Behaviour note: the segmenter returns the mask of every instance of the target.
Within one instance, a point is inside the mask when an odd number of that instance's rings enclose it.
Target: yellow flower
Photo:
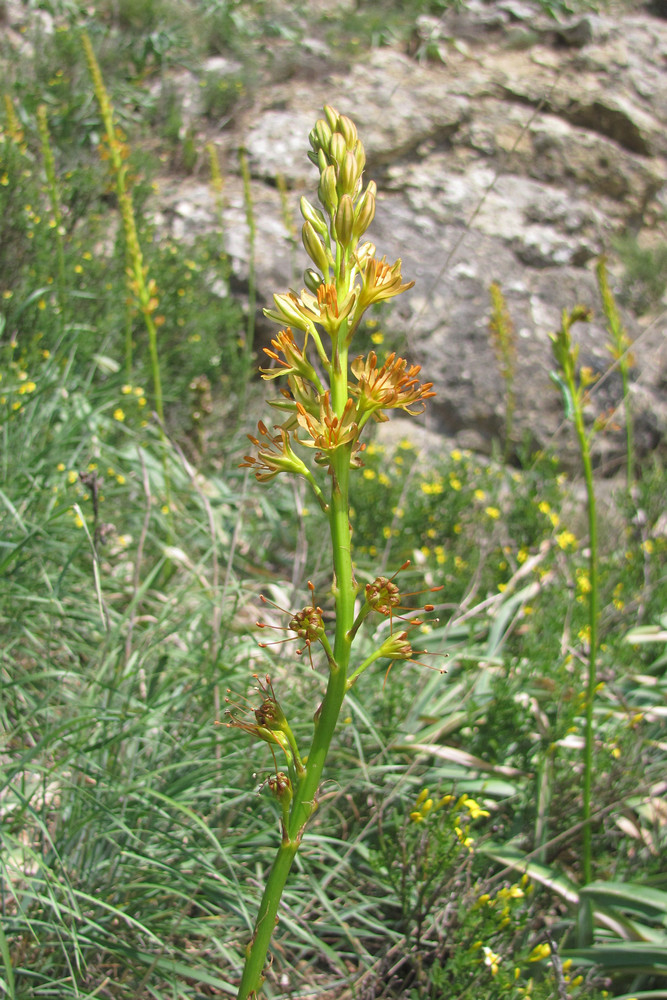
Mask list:
[[[485,508],[485,512],[488,517],[493,520],[496,520],[500,518],[501,514],[500,510],[497,508],[492,506],[488,506]]]
[[[494,976],[498,973],[499,965],[502,957],[495,953],[487,946],[483,946],[484,960],[484,964],[490,968],[492,976]]]
[[[125,419],[125,414],[123,410],[119,407],[114,410],[113,414],[113,418],[122,423]]]
[[[376,474],[374,470],[366,468],[363,472],[363,478],[367,480],[372,480],[376,478]]]
[[[470,813],[470,818],[474,820],[480,817],[486,817],[491,816],[489,812],[481,807],[474,799],[467,798],[464,804]]]
[[[477,500],[482,501],[486,498],[486,494],[484,490],[480,489],[476,489],[474,492],[474,496]]]
[[[461,483],[459,479],[455,477],[450,475],[449,481],[451,488],[455,491],[461,491]]]
[[[71,485],[77,482],[78,478],[78,474],[75,470],[70,470],[67,476],[67,482]]]
[[[551,509],[549,502],[543,501],[539,503],[538,508],[539,511],[544,514],[548,514]]]
[[[568,549],[573,550],[577,548],[577,540],[575,535],[569,530],[565,530],[556,535],[556,539],[557,543],[562,550],[567,551]]]
[[[543,943],[536,945],[528,957],[528,961],[533,962],[540,961],[549,957],[551,953],[551,948],[548,942],[543,942]]]
[[[126,395],[131,394],[133,390],[131,385],[125,384],[121,387],[121,394]]]
[[[454,449],[451,453],[451,457],[454,462],[458,462],[461,461],[462,457],[462,453],[459,449]]]

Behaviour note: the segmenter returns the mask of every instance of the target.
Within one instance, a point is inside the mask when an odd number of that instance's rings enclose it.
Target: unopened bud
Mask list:
[[[316,124],[310,135],[311,143],[315,149],[327,149],[332,135],[332,130],[324,119],[319,119]]]
[[[336,172],[334,166],[330,165],[321,173],[318,195],[323,206],[333,215],[338,206],[338,196],[336,188]]]
[[[353,234],[354,218],[354,208],[351,196],[347,193],[342,196],[335,218],[334,226],[337,242],[343,246],[347,246],[350,242]]]
[[[329,145],[329,156],[332,161],[337,164],[342,164],[347,153],[347,149],[344,137],[340,132],[335,132],[332,136]]]
[[[319,269],[324,272],[328,269],[329,265],[325,248],[313,225],[307,220],[302,227],[302,238],[303,244],[308,254]]]
[[[324,149],[320,148],[317,155],[317,164],[320,174],[325,170],[328,165],[328,161],[326,153],[325,154]]]
[[[341,163],[338,181],[339,191],[341,195],[345,193],[352,195],[356,194],[355,189],[360,175],[359,174],[356,160],[353,153],[347,150]]]
[[[304,283],[307,289],[316,296],[320,286],[324,283],[323,277],[313,269],[309,268],[304,273]]]
[[[359,177],[362,174],[366,164],[366,158],[364,148],[362,143],[358,141],[355,146],[353,151],[357,165],[358,173]]]
[[[338,111],[333,107],[325,104],[323,109],[328,123],[332,132],[336,130],[339,117],[340,117]]]
[[[304,195],[300,201],[300,207],[301,213],[305,221],[309,222],[318,233],[323,236],[327,234],[328,230],[327,224],[324,215],[307,200]]]
[[[375,213],[375,195],[376,187],[375,183],[371,181],[358,205],[356,210],[353,231],[354,237],[358,239],[368,228],[373,220]]]
[[[356,127],[352,120],[345,115],[340,115],[338,119],[337,128],[343,135],[345,139],[347,148],[353,150],[358,140],[358,136]]]

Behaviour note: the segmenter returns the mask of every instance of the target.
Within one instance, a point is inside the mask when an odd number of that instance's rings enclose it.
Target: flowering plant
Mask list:
[[[256,450],[242,464],[254,470],[257,480],[268,481],[284,471],[306,479],[328,521],[332,545],[335,628],[332,642],[325,627],[322,610],[313,603],[292,615],[287,629],[309,649],[319,647],[324,652],[328,669],[326,692],[315,714],[312,742],[307,756],[301,755],[286,716],[277,699],[270,678],[260,685],[261,704],[254,711],[254,722],[245,721],[235,708],[230,710],[228,723],[256,736],[285,754],[287,771],[277,771],[267,784],[281,808],[281,843],[265,888],[238,992],[240,1000],[257,995],[283,889],[306,826],[317,807],[318,788],[345,694],[363,671],[379,659],[412,660],[417,653],[410,641],[410,631],[423,622],[415,617],[402,618],[400,630],[394,630],[394,616],[402,600],[394,578],[379,577],[365,588],[361,604],[352,562],[348,496],[350,471],[363,465],[361,433],[370,420],[387,420],[386,410],[402,409],[411,414],[421,413],[428,398],[434,395],[431,383],[419,383],[419,369],[392,353],[381,365],[375,353],[350,357],[367,308],[404,292],[414,284],[403,282],[400,259],[391,265],[376,256],[374,244],[361,241],[375,214],[376,184],[363,185],[365,153],[353,121],[327,106],[310,134],[310,159],[318,166],[320,210],[302,197],[303,244],[314,266],[304,273],[305,290],[274,295],[274,307],[265,313],[284,327],[265,351],[272,365],[261,372],[266,380],[287,379],[280,397],[274,404],[284,419],[270,430],[263,421],[250,439]],[[352,647],[360,627],[373,612],[390,618],[390,633],[375,651],[358,663],[351,662]]]

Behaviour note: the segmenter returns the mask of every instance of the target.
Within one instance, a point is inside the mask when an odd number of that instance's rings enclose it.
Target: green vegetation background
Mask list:
[[[0,139],[0,605],[3,740],[0,748],[1,874],[0,988],[8,998],[184,998],[232,995],[277,832],[275,808],[260,791],[272,763],[241,734],[222,726],[228,688],[242,695],[267,672],[289,692],[291,716],[304,722],[322,676],[291,644],[260,650],[254,628],[261,592],[286,610],[301,607],[308,578],[326,611],[330,581],[315,512],[290,484],[257,485],[238,466],[247,407],[260,393],[252,375],[252,306],[220,293],[229,281],[229,265],[221,233],[186,246],[155,238],[146,209],[154,170],[209,171],[209,161],[181,120],[169,72],[215,53],[244,57],[232,78],[202,77],[207,115],[230,118],[260,80],[265,39],[278,39],[282,59],[297,63],[306,18],[348,58],[409,36],[417,15],[445,9],[437,3],[358,5],[348,17],[313,15],[305,4],[120,0],[90,4],[27,4],[24,53],[4,39],[5,100]],[[356,983],[363,997],[667,997],[667,874],[665,870],[665,472],[659,460],[644,459],[630,494],[619,487],[602,532],[599,688],[595,714],[594,885],[587,890],[598,915],[594,942],[581,942],[573,925],[581,880],[581,769],[589,577],[576,477],[566,477],[553,457],[519,451],[521,462],[488,461],[458,450],[433,458],[404,440],[393,452],[371,444],[355,486],[353,528],[360,583],[411,562],[400,578],[406,591],[444,585],[427,635],[427,662],[380,669],[354,691],[331,765],[332,780],[287,891],[266,995],[348,995]],[[104,123],[80,39],[87,29],[113,103],[147,280],[153,280],[165,422],[155,421],[155,382],[144,319],[125,276],[131,252],[121,220]],[[660,296],[665,264],[629,249],[630,294]],[[366,330],[380,355],[395,335],[377,319]],[[52,32],[38,16],[41,9],[54,16]]]

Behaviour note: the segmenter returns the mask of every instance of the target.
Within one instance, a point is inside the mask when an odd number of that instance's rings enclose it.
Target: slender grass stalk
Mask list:
[[[95,93],[103,119],[108,154],[116,186],[116,192],[122,219],[129,261],[127,277],[129,291],[144,321],[148,336],[155,409],[162,424],[164,421],[164,408],[157,340],[157,329],[162,318],[156,315],[159,304],[155,280],[149,278],[138,237],[133,201],[128,178],[127,149],[119,129],[115,124],[113,110],[90,39],[84,31],[82,35],[82,42]],[[126,363],[128,379],[131,375],[132,353],[131,338],[126,344]]]
[[[155,280],[148,276],[138,236],[134,209],[128,176],[127,158],[128,152],[122,136],[114,121],[114,113],[89,36],[83,31],[82,43],[96,98],[99,105],[104,126],[107,149],[116,186],[116,192],[124,229],[128,265],[126,271],[128,289],[131,297],[142,317],[147,331],[155,410],[158,417],[163,445],[167,443],[164,427],[164,409],[157,336],[157,331],[163,320],[157,313],[159,302]],[[131,325],[127,325],[126,334],[125,357],[127,379],[131,380],[133,354]],[[171,511],[171,489],[166,450],[163,455],[164,479],[167,508]]]
[[[244,362],[243,383],[241,389],[241,400],[239,411],[243,408],[247,386],[250,377],[255,329],[256,293],[256,269],[255,265],[256,243],[256,222],[252,194],[250,171],[246,150],[242,148],[239,151],[239,159],[243,184],[244,201],[248,231],[248,303],[246,331],[244,349]]]
[[[615,299],[609,285],[605,257],[600,257],[596,269],[599,290],[611,340],[607,347],[618,366],[622,381],[626,439],[626,487],[629,498],[635,481],[634,462],[634,433],[632,411],[630,396],[630,369],[635,362],[631,350],[631,341],[622,323]]]
[[[63,236],[64,232],[62,213],[60,207],[60,197],[58,184],[56,176],[55,162],[50,140],[46,105],[40,104],[37,109],[37,121],[49,197],[53,217],[52,221],[56,247],[57,273],[57,293],[61,324],[64,322],[66,304],[65,285],[65,264]]]
[[[206,147],[209,158],[211,181],[215,201],[218,223],[218,233],[221,245],[220,256],[224,281],[229,282],[231,271],[231,264],[225,246],[224,191],[224,179],[220,167],[217,150],[211,141]]]
[[[516,400],[514,386],[517,353],[515,329],[508,311],[506,301],[499,284],[493,281],[489,289],[492,307],[492,312],[489,324],[491,342],[505,386],[505,428],[503,454],[506,462],[509,458],[513,432],[513,424]]]
[[[589,369],[577,366],[579,349],[571,339],[571,328],[575,322],[590,320],[590,311],[578,305],[571,312],[563,311],[560,331],[552,336],[554,356],[560,370],[555,377],[563,393],[566,415],[574,422],[583,468],[586,488],[589,544],[588,639],[589,648],[586,693],[586,716],[585,723],[582,850],[584,884],[588,884],[592,878],[592,852],[591,801],[594,747],[594,704],[597,680],[596,671],[599,608],[598,583],[598,543],[596,499],[591,452],[591,441],[596,429],[586,431],[584,410],[588,397],[588,388],[594,380]]]
[[[366,586],[364,603],[354,615],[358,588],[352,563],[349,494],[350,471],[362,465],[360,435],[369,418],[384,419],[383,410],[398,408],[418,414],[431,393],[431,383],[418,384],[419,366],[408,367],[403,359],[390,355],[381,367],[373,350],[349,364],[348,351],[366,308],[412,287],[402,281],[400,259],[391,266],[375,257],[375,246],[359,241],[375,215],[375,183],[362,187],[365,154],[352,121],[329,106],[310,134],[310,158],[320,170],[319,197],[323,212],[302,198],[303,244],[315,267],[304,272],[305,290],[274,295],[275,308],[265,314],[281,324],[288,324],[265,351],[276,367],[261,370],[265,380],[286,376],[288,385],[277,405],[287,412],[287,419],[272,432],[261,422],[252,441],[257,450],[242,463],[255,471],[258,481],[268,481],[282,471],[302,476],[309,484],[327,521],[331,542],[335,623],[331,645],[321,610],[314,602],[292,616],[289,628],[311,653],[311,645],[323,652],[328,672],[325,696],[316,712],[309,754],[302,758],[269,677],[259,687],[263,700],[248,723],[232,708],[227,722],[283,751],[288,772],[276,771],[267,782],[281,809],[281,842],[264,889],[239,988],[238,1000],[257,996],[286,881],[309,820],[317,807],[318,790],[346,692],[372,663],[381,658],[411,660],[416,653],[408,639],[408,629],[390,633],[376,650],[357,664],[351,664],[352,646],[362,624],[373,611],[389,617],[401,598],[393,578],[379,577]],[[314,455],[314,469],[298,456],[299,449]],[[297,343],[292,327],[302,334],[302,344]],[[308,356],[311,351],[317,355],[317,369]]]
[[[298,233],[290,207],[288,193],[287,183],[283,174],[279,173],[276,177],[276,183],[280,196],[282,218],[286,234],[290,249],[290,280],[294,282],[298,281],[298,264],[297,260],[298,240]]]

